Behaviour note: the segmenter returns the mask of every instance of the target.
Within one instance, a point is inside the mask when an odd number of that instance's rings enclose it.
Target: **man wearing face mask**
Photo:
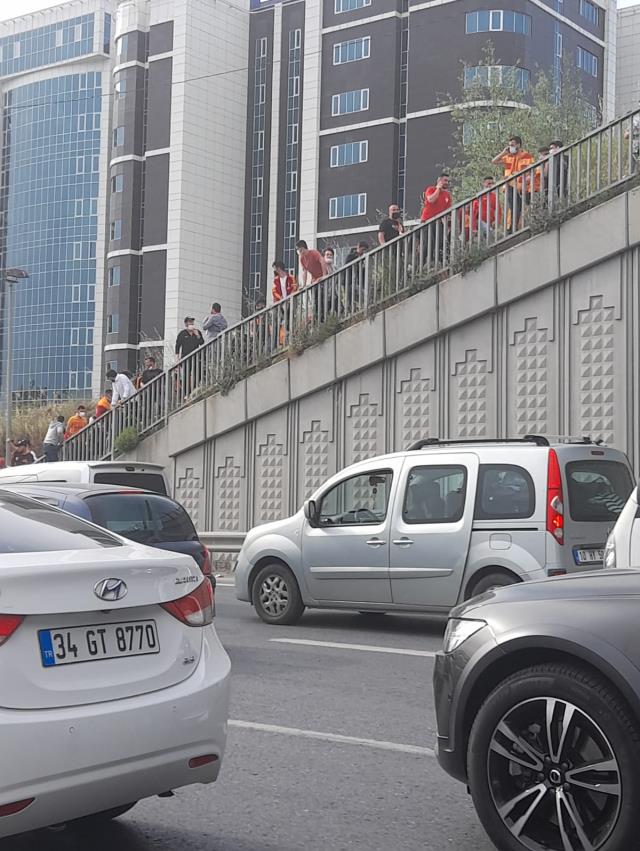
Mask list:
[[[397,204],[391,204],[388,209],[388,216],[380,223],[378,235],[378,241],[381,246],[392,240],[404,232],[404,226],[402,220],[402,213]]]
[[[192,353],[204,343],[201,332],[195,326],[195,318],[187,316],[184,320],[185,327],[177,336],[175,348],[175,354],[180,360]]]
[[[497,165],[502,165],[504,169],[504,178],[509,177],[526,168],[534,162],[534,157],[528,152],[523,150],[521,136],[513,135],[509,140],[502,152],[492,159],[492,164]],[[523,208],[523,200],[524,180],[522,176],[508,184],[506,188],[507,206],[511,214],[511,228],[514,232],[520,227]]]

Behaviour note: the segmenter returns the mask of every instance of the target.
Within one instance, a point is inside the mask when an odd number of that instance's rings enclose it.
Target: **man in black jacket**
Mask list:
[[[187,358],[186,362],[182,364],[181,375],[181,385],[186,396],[193,390],[198,378],[200,364],[196,362],[200,359],[192,358],[187,357],[192,354],[205,343],[202,334],[195,326],[195,321],[194,317],[187,316],[184,320],[185,328],[178,334],[175,349],[175,354],[179,360],[183,360]]]

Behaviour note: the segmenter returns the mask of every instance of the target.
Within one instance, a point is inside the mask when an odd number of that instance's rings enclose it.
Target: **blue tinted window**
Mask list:
[[[102,178],[95,169],[99,168],[100,133],[84,131],[97,125],[98,111],[102,109],[101,90],[102,80],[100,73],[91,75],[69,74],[10,89],[6,83],[3,101],[5,125],[0,196],[0,214],[3,219],[7,266],[24,268],[30,275],[27,285],[16,289],[13,390],[26,399],[46,396],[51,402],[83,389],[85,374],[93,369],[93,351],[88,331],[94,327],[96,267],[97,215],[99,189]],[[56,25],[46,37],[60,42],[67,31]],[[78,344],[70,351],[71,328],[77,329]]]
[[[0,77],[30,70],[90,54],[94,51],[94,14],[88,14],[70,20],[5,37],[0,39]]]

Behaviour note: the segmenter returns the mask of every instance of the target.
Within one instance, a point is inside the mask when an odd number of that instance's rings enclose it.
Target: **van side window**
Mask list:
[[[403,506],[403,521],[408,524],[424,524],[457,522],[462,518],[465,503],[467,482],[467,469],[463,466],[447,465],[449,466],[422,466],[412,468],[408,477]]]
[[[503,464],[480,464],[474,519],[479,520],[506,519],[525,519],[531,517],[535,510],[535,488],[530,474],[520,466]]]
[[[368,472],[354,476],[337,484],[322,497],[319,515],[319,523],[321,527],[360,525],[373,525],[383,523],[386,517],[391,490],[393,475],[390,470]]]

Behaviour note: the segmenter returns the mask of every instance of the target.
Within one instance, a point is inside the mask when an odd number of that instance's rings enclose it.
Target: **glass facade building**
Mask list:
[[[2,96],[2,136],[0,194],[0,268],[22,267],[31,276],[15,288],[13,332],[14,351],[12,388],[16,399],[90,397],[93,380],[95,310],[99,244],[98,212],[105,176],[101,174],[103,135],[103,72],[83,70],[92,65],[64,64],[79,57],[110,53],[111,25],[110,15],[88,14],[0,39],[0,88]],[[46,66],[38,80],[21,85],[22,74]]]

